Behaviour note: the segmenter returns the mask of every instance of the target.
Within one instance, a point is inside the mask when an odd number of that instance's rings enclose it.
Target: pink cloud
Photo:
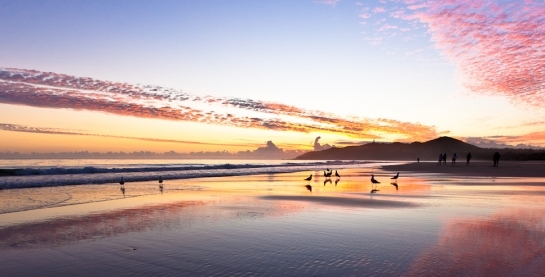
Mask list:
[[[545,1],[518,1],[502,4],[496,2],[481,0],[470,1],[458,0],[449,0],[436,2],[418,1],[411,1],[411,7],[420,9],[411,16],[428,25],[434,44],[449,58],[458,65],[459,69],[465,77],[465,85],[473,92],[506,96],[515,102],[537,106],[543,106],[545,102],[545,31]]]
[[[383,7],[377,7],[373,9],[373,13],[382,13],[386,12],[386,9]]]
[[[0,68],[0,103],[38,107],[94,111],[124,116],[177,121],[186,121],[246,128],[300,132],[305,133],[316,132],[342,134],[350,137],[361,138],[379,138],[383,134],[398,134],[414,140],[423,140],[437,137],[435,127],[385,119],[348,119],[332,114],[304,109],[286,104],[247,99],[214,97],[210,96],[201,97],[162,87],[124,84],[59,74],[8,68]],[[245,110],[256,114],[256,116],[234,116],[230,113],[216,112],[217,108],[222,108],[241,111]],[[204,105],[212,106],[208,111],[191,107],[191,105]]]

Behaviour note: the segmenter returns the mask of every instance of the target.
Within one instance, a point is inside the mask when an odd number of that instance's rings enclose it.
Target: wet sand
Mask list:
[[[394,171],[419,172],[430,173],[438,173],[451,175],[464,176],[509,177],[536,177],[545,178],[545,161],[500,161],[499,167],[493,167],[492,161],[472,161],[467,166],[465,161],[458,161],[454,167],[449,160],[446,165],[444,164],[438,167],[437,162],[429,162],[411,163],[396,165],[388,165],[381,167],[385,170]]]
[[[358,168],[340,171],[342,179],[327,181],[320,172],[312,172],[316,177],[309,182],[303,180],[310,172],[166,181],[162,192],[156,182],[126,183],[124,195],[117,184],[7,190],[0,191],[0,267],[5,276],[201,276],[545,276],[545,224],[542,219],[545,185],[543,178],[508,178],[484,175],[470,176],[424,171],[403,171],[395,186],[389,182],[397,169],[390,171],[378,168]],[[377,192],[371,193],[370,173],[380,182]]]

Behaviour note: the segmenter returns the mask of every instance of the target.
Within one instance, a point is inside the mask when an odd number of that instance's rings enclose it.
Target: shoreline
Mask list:
[[[538,177],[545,178],[545,161],[500,161],[499,166],[494,168],[492,165],[492,161],[478,161],[472,162],[468,165],[463,161],[459,160],[455,166],[451,166],[451,162],[448,160],[446,165],[437,166],[435,162],[414,162],[396,165],[385,165],[381,166],[381,170],[394,171],[399,171],[446,174],[458,176],[498,177]]]

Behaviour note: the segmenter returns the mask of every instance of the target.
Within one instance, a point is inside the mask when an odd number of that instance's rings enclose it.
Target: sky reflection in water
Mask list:
[[[127,184],[127,196],[123,199],[115,185],[103,185],[103,194],[95,189],[90,201],[85,186],[61,188],[74,204],[52,204],[42,209],[0,214],[0,263],[5,273],[11,276],[22,276],[40,273],[47,275],[69,274],[95,276],[99,274],[142,275],[158,274],[167,275],[232,275],[238,272],[248,272],[252,275],[294,274],[299,275],[442,275],[544,276],[545,232],[541,205],[545,191],[535,184],[526,186],[532,179],[518,181],[497,179],[491,185],[480,179],[470,185],[471,179],[464,178],[465,186],[457,185],[458,179],[438,180],[436,176],[401,174],[398,191],[389,183],[392,173],[375,172],[375,178],[382,182],[377,193],[370,194],[370,169],[343,170],[340,182],[323,184],[324,178],[319,171],[311,182],[303,181],[307,173],[301,173],[194,180],[166,183],[164,193],[160,193],[155,183]],[[18,208],[24,210],[24,203],[47,202],[31,190],[0,191],[4,211],[9,199],[22,201]],[[312,184],[312,193],[304,187]],[[98,203],[92,199],[105,199]],[[27,200],[30,192],[33,200]]]

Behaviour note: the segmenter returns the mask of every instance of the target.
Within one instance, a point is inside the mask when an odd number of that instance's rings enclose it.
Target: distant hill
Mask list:
[[[545,160],[545,150],[519,149],[504,149],[482,148],[464,142],[453,138],[444,136],[439,138],[424,142],[402,143],[397,142],[391,143],[370,143],[358,146],[338,147],[320,151],[309,152],[297,157],[296,160],[411,160],[416,161],[417,157],[421,160],[437,160],[440,153],[447,153],[447,158],[450,163],[453,154],[456,153],[458,157],[458,161],[465,161],[467,153],[471,152],[472,156],[472,160],[491,160],[494,152],[500,152],[502,160]]]

